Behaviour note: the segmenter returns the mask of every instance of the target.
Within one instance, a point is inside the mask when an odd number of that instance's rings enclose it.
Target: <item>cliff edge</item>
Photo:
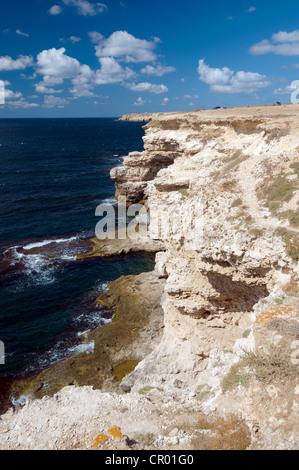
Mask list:
[[[38,407],[51,413],[51,405],[61,421],[58,404],[82,398],[82,404],[92,399],[95,407],[114,405],[113,420],[117,420],[124,434],[139,435],[140,448],[204,448],[299,449],[299,383],[298,379],[299,355],[299,230],[299,105],[276,106],[175,113],[156,113],[149,115],[126,115],[123,120],[145,120],[144,152],[131,152],[124,161],[124,167],[112,169],[111,175],[116,187],[116,197],[125,196],[129,204],[144,203],[149,215],[149,230],[153,239],[163,242],[164,251],[156,255],[155,277],[162,287],[163,332],[154,348],[120,384],[122,396],[72,387],[61,391],[58,397],[31,403],[17,413],[3,417],[0,428],[9,439],[2,441],[1,448],[13,446],[17,438],[11,424],[29,422],[30,413]],[[131,413],[124,411],[125,420],[121,418],[120,407],[129,410],[131,406],[145,410],[139,427]],[[118,447],[108,439],[100,448],[122,448],[124,441],[120,439]],[[86,437],[89,431],[85,430],[84,439],[78,436],[78,447],[88,447]],[[70,448],[70,443],[60,441],[60,448]],[[148,441],[144,436],[150,432],[152,437]],[[147,422],[149,431],[145,432]]]

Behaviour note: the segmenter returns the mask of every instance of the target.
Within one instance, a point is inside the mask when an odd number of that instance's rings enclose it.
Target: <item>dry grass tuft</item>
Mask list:
[[[289,296],[298,296],[299,294],[299,286],[297,281],[292,277],[288,284],[284,286],[284,292]]]
[[[299,178],[299,162],[295,162],[290,165],[290,166],[297,175]]]
[[[222,380],[221,384],[223,393],[225,393],[235,388],[240,385],[244,387],[248,387],[250,382],[252,378],[252,373],[245,371],[245,364],[242,360],[232,366],[229,372]]]
[[[199,419],[197,424],[199,435],[193,438],[192,447],[196,450],[245,450],[250,446],[251,440],[250,430],[243,419],[236,415],[232,414],[225,417],[217,416],[212,418],[202,417]],[[205,431],[205,433],[200,433],[200,431]]]
[[[155,439],[155,435],[152,433],[138,433],[134,435],[134,439],[139,443],[146,447],[151,447]]]
[[[232,208],[237,207],[242,205],[242,200],[243,199],[239,198],[235,200],[234,201],[231,206]]]
[[[299,233],[294,231],[291,231],[284,227],[279,227],[276,232],[278,235],[282,237],[286,245],[286,250],[289,256],[295,261],[299,261]]]
[[[290,355],[283,351],[271,345],[267,353],[266,352],[248,353],[236,364],[232,365],[230,372],[226,375],[222,381],[222,387],[223,393],[231,390],[240,385],[247,387],[253,377],[264,384],[269,384],[273,381],[283,381],[287,379],[289,382],[297,379],[299,370],[298,365],[292,364]]]
[[[225,191],[231,191],[235,189],[236,189],[237,183],[237,181],[235,180],[226,180],[228,181],[224,181],[221,185],[222,190]]]
[[[260,198],[264,199],[267,206],[273,214],[278,215],[279,210],[283,204],[291,200],[295,192],[298,188],[298,185],[296,181],[289,181],[285,175],[281,174],[273,181],[266,178],[258,191]],[[272,181],[271,184],[268,183]]]
[[[155,387],[150,386],[146,386],[138,390],[138,393],[141,395],[145,395],[149,392],[155,389]]]

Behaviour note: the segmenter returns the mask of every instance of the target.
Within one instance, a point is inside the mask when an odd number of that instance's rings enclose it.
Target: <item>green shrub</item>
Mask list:
[[[290,167],[291,168],[292,168],[299,178],[299,162],[295,162],[291,164]]]
[[[241,205],[242,205],[242,200],[243,199],[239,198],[237,199],[233,202],[231,207],[233,207],[231,208],[237,207]]]

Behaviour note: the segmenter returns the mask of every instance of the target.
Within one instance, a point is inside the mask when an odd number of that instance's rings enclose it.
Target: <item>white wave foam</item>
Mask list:
[[[43,283],[51,283],[55,281],[53,273],[56,269],[53,265],[53,259],[40,253],[25,254],[25,252],[32,249],[42,247],[54,243],[60,244],[61,243],[68,243],[79,238],[76,236],[70,238],[47,240],[39,242],[35,242],[24,246],[18,245],[5,250],[4,255],[12,254],[12,259],[11,264],[12,266],[21,261],[24,265],[25,271],[28,274],[38,275],[37,281]],[[65,253],[59,256],[59,259],[65,261],[72,261],[76,260],[76,256]],[[25,251],[23,252],[19,251],[20,249]]]
[[[77,335],[79,337],[84,337],[88,332],[89,334],[89,330],[86,330],[82,332],[78,332]]]
[[[29,256],[25,256],[25,269],[29,274],[33,274],[37,275],[36,280],[39,282],[47,284],[51,283],[55,281],[55,277],[53,275],[54,271],[54,267],[49,267],[49,259],[43,256],[39,255],[31,255]]]
[[[56,280],[53,274],[56,269],[52,266],[48,266],[51,264],[51,260],[43,255],[37,254],[33,254],[27,255],[23,253],[18,252],[18,248],[21,246],[17,246],[10,249],[6,251],[12,250],[14,259],[11,264],[12,265],[16,264],[18,261],[22,261],[24,264],[25,273],[34,276],[34,281],[38,283],[47,284],[52,283]]]
[[[75,355],[77,355],[83,353],[90,354],[94,353],[95,342],[93,341],[92,341],[88,343],[84,343],[73,347],[69,349],[69,352],[71,352]]]
[[[70,242],[77,239],[77,237],[75,236],[70,238],[65,239],[61,239],[45,240],[41,242],[37,242],[29,244],[23,247],[24,250],[29,250],[35,248],[42,247],[52,243],[63,243]]]
[[[76,256],[74,255],[65,255],[65,254],[59,257],[61,258],[59,259],[67,261],[72,261],[76,260]]]
[[[82,325],[81,328],[88,328],[84,332],[78,333],[78,336],[84,335],[84,334],[89,332],[113,320],[103,318],[103,314],[102,310],[96,310],[96,311],[85,313],[83,313],[76,318],[76,321],[79,326]]]
[[[26,405],[26,403],[33,397],[30,395],[21,395],[21,396],[17,398],[13,396],[12,395],[10,399],[13,406],[13,407],[17,409]]]
[[[108,283],[106,282],[104,283],[102,283],[100,287],[100,290],[103,292],[107,292],[108,290]]]
[[[101,200],[101,204],[113,204],[113,205],[117,203],[116,199],[112,197],[110,198],[108,198]]]

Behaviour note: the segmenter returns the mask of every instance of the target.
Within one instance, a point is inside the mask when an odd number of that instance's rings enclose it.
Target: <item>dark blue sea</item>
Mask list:
[[[98,327],[111,318],[111,313],[98,305],[95,300],[107,287],[107,283],[123,275],[136,274],[153,268],[153,255],[135,254],[114,258],[96,258],[79,261],[75,259],[75,255],[89,250],[88,240],[95,235],[95,226],[98,220],[95,216],[96,206],[104,201],[113,201],[114,185],[109,176],[112,167],[122,165],[123,157],[133,150],[143,150],[142,137],[144,133],[141,123],[120,122],[115,119],[13,119],[0,121],[0,340],[5,343],[6,363],[0,366],[0,379],[21,377],[33,374],[70,355],[81,351],[87,346],[82,343],[80,334]]]

